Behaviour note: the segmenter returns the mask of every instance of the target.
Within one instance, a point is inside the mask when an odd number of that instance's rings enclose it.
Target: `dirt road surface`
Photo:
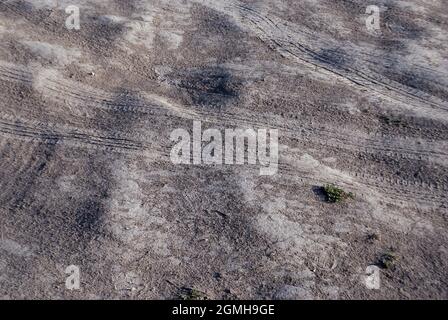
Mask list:
[[[125,0],[0,0],[0,299],[167,299],[200,297],[215,299],[448,299],[448,276],[448,8],[443,0],[364,1],[358,0]],[[261,176],[258,165],[174,165],[170,158],[173,130],[180,128],[191,132],[195,120],[205,128],[277,129],[279,133],[279,161],[277,175]],[[322,187],[331,183],[355,196],[338,203],[328,203]],[[380,29],[373,33],[366,25],[368,4],[380,7]],[[67,266],[80,267],[80,290],[67,290]],[[366,269],[378,265],[379,288],[368,288]],[[69,6],[80,8],[79,30],[68,28]]]

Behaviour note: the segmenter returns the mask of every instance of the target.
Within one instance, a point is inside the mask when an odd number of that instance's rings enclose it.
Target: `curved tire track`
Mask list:
[[[236,125],[245,128],[270,127],[279,129],[282,135],[303,141],[307,141],[326,146],[330,146],[345,150],[375,154],[382,154],[393,157],[428,161],[447,166],[448,152],[448,145],[445,141],[435,142],[423,140],[417,140],[405,137],[394,137],[376,134],[370,135],[361,132],[345,131],[340,128],[333,128],[328,126],[316,128],[306,123],[299,124],[301,128],[297,129],[297,122],[288,123],[285,119],[276,119],[277,115],[273,114],[264,114],[269,120],[262,119],[259,114],[247,109],[234,111],[223,110],[218,113],[209,111],[205,109],[195,110],[193,106],[190,108],[178,105],[166,99],[152,94],[142,93],[145,100],[143,104],[141,100],[124,104],[114,102],[114,94],[72,81],[59,78],[54,79],[47,75],[39,75],[38,85],[33,85],[44,97],[58,103],[67,104],[85,109],[92,112],[91,108],[99,108],[107,111],[140,113],[144,115],[152,115],[157,111],[169,111],[166,115],[211,122],[221,125],[225,123],[232,127]],[[33,75],[22,67],[1,62],[0,67],[0,79],[7,81],[17,81],[29,83],[33,83]],[[10,80],[9,74],[18,80]]]
[[[386,98],[394,102],[400,102],[402,107],[418,110],[421,114],[448,121],[448,102],[424,92],[409,87],[385,77],[364,66],[371,64],[362,49],[350,43],[346,43],[344,49],[357,59],[350,64],[339,67],[333,66],[334,62],[318,52],[323,48],[342,48],[341,44],[331,39],[320,38],[316,40],[316,35],[302,27],[294,26],[277,17],[266,15],[251,8],[239,1],[233,0],[220,1],[220,4],[215,1],[198,0],[197,2],[232,16],[244,26],[256,34],[259,39],[284,56],[298,60],[312,68],[317,68],[321,71],[337,77],[354,87],[371,90],[375,94]],[[448,74],[436,74],[437,78],[446,77]],[[375,55],[369,55],[370,59]],[[417,66],[421,69],[425,67]]]
[[[146,149],[143,143],[125,138],[98,135],[98,133],[88,132],[82,132],[77,129],[68,130],[66,126],[64,130],[40,126],[35,126],[19,121],[10,119],[14,117],[0,117],[0,134],[21,138],[28,140],[49,141],[47,142],[53,141],[57,143],[64,142],[69,142],[70,144],[102,148],[109,150],[124,151],[122,152],[140,151]]]

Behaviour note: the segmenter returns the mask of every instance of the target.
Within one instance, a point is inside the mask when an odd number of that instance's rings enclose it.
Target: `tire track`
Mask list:
[[[402,179],[391,179],[369,174],[362,172],[362,173],[350,170],[337,173],[332,171],[325,170],[325,167],[314,168],[301,166],[300,161],[296,164],[291,163],[291,159],[279,164],[279,172],[284,179],[297,180],[311,184],[324,185],[328,183],[335,183],[365,198],[369,198],[373,196],[389,204],[397,204],[397,200],[400,205],[415,207],[424,206],[436,209],[448,206],[448,197],[445,196],[448,191],[447,186],[439,185],[434,185],[415,180],[411,181]],[[418,189],[414,189],[417,185]]]
[[[332,60],[319,53],[316,49],[307,46],[302,43],[314,43],[309,34],[305,34],[302,30],[295,30],[292,32],[286,26],[285,22],[275,17],[276,23],[270,18],[244,5],[236,5],[235,7],[248,14],[242,15],[251,21],[262,34],[260,38],[266,37],[268,41],[272,41],[276,45],[278,50],[284,50],[295,57],[336,74],[357,85],[367,87],[374,90],[378,93],[384,95],[384,89],[391,90],[397,93],[412,99],[417,99],[424,104],[429,104],[433,107],[446,111],[448,110],[448,106],[446,102],[433,96],[412,88],[404,86],[397,82],[387,79],[379,74],[374,73],[369,69],[363,68],[357,63],[355,68],[344,65],[341,72],[335,68],[327,67],[333,64]],[[346,51],[352,53],[353,56],[358,57],[365,55],[360,49],[351,44],[346,44],[348,47]],[[326,44],[324,43],[314,47],[320,48],[333,47],[343,47],[334,43]],[[311,61],[301,54],[305,54],[313,58]],[[303,39],[308,41],[297,41],[301,39],[296,35],[302,35]],[[369,62],[366,58],[360,60],[364,63]],[[372,86],[372,84],[381,87],[378,89]],[[314,62],[316,61],[326,64],[324,65]],[[280,28],[281,23],[286,27]],[[284,39],[285,35],[288,40]],[[290,39],[294,39],[293,43]]]
[[[370,135],[361,132],[347,131],[327,125],[316,128],[306,123],[300,123],[300,129],[297,129],[297,122],[289,122],[283,119],[279,120],[276,114],[268,113],[263,115],[270,120],[262,119],[259,114],[247,109],[231,111],[223,110],[218,113],[208,111],[202,108],[196,111],[194,105],[190,108],[176,104],[155,94],[141,93],[144,100],[126,101],[126,104],[115,103],[113,98],[115,94],[111,93],[57,77],[52,74],[43,74],[38,75],[38,84],[32,86],[46,98],[58,103],[79,107],[93,115],[94,111],[92,108],[99,108],[109,112],[138,113],[144,115],[153,115],[157,112],[164,111],[160,116],[174,116],[186,119],[207,121],[221,125],[226,124],[232,127],[239,126],[245,128],[276,128],[280,130],[281,134],[302,141],[312,142],[324,146],[330,146],[345,150],[375,154],[382,154],[399,158],[422,160],[446,166],[448,157],[448,145],[445,141],[435,142],[424,140],[417,140],[405,137],[394,137],[376,134]],[[25,79],[29,83],[33,76],[22,67],[0,62],[0,79],[9,80],[3,76],[4,73],[13,74],[15,78]]]
[[[89,115],[94,116],[95,111],[91,108],[96,108],[111,112],[136,113],[144,115],[153,115],[158,111],[171,111],[175,116],[186,117],[192,117],[196,115],[194,111],[167,101],[165,98],[156,95],[143,92],[138,93],[145,99],[145,103],[137,99],[126,101],[126,104],[116,102],[115,98],[117,94],[113,92],[109,92],[82,84],[78,82],[67,80],[49,70],[40,72],[35,75],[24,67],[2,61],[0,61],[0,80],[28,85],[41,94],[43,98],[49,99],[54,102],[81,108]]]
[[[259,115],[253,114],[246,110],[237,113],[223,112],[217,116],[209,113],[202,113],[203,117],[206,121],[218,124],[227,123],[233,127],[238,126],[244,128],[274,128],[279,129],[281,135],[306,142],[311,142],[318,145],[335,147],[339,149],[357,152],[364,152],[374,154],[380,154],[402,158],[418,160],[423,160],[436,163],[447,166],[448,148],[448,144],[444,141],[433,142],[424,140],[416,140],[405,137],[392,137],[378,134],[370,135],[351,130],[347,131],[340,128],[333,128],[328,125],[317,128],[305,123],[300,124],[300,129],[293,129],[297,127],[297,122],[292,122],[288,124],[287,120],[276,120],[274,115],[268,115],[269,121],[260,119]],[[252,120],[257,118],[261,120]]]
[[[232,0],[220,1],[220,3],[214,1],[198,0],[197,2],[232,16],[244,26],[254,32],[261,40],[286,57],[297,59],[313,69],[317,68],[321,71],[336,76],[348,84],[355,87],[369,90],[394,102],[400,102],[403,107],[419,111],[423,115],[437,117],[448,121],[448,103],[436,97],[393,81],[363,66],[369,63],[361,49],[350,43],[345,43],[344,51],[350,52],[350,57],[356,58],[351,64],[352,66],[347,65],[335,67],[334,62],[318,51],[324,48],[343,48],[341,44],[329,39],[316,38],[316,36],[304,29],[294,26],[279,18],[265,15],[252,9],[238,1]],[[447,74],[441,74],[438,78],[442,76]]]
[[[82,132],[78,129],[67,130],[69,128],[63,128],[68,131],[53,128],[38,126],[33,126],[20,121],[14,121],[0,117],[0,134],[21,138],[28,140],[34,140],[60,143],[63,142],[67,142],[72,145],[87,146],[109,150],[125,152],[142,151],[147,148],[142,142],[132,140],[125,138],[98,135],[98,133],[88,132]]]
[[[363,152],[395,157],[429,161],[446,165],[447,144],[443,142],[418,141],[411,139],[399,138],[382,135],[369,135],[359,132],[347,131],[327,126],[323,128],[316,128],[308,124],[303,124],[297,130],[297,123],[289,122],[279,118],[274,114],[266,115],[270,120],[261,120],[260,115],[248,110],[222,111],[217,114],[206,110],[191,111],[184,106],[174,104],[167,99],[151,94],[142,94],[161,110],[174,111],[176,116],[192,120],[200,120],[233,127],[252,128],[266,127],[279,129],[282,135],[301,141],[358,153]],[[89,146],[140,152],[145,149],[141,143],[128,139],[112,138],[98,134],[72,132],[74,130],[55,131],[22,123],[18,124],[14,122],[14,116],[0,122],[0,131],[6,134],[14,134],[34,139],[56,139]],[[355,170],[347,173],[352,177],[362,177],[355,183],[382,195],[382,198],[392,203],[397,200],[408,203],[410,198],[414,199],[411,203],[415,202],[436,207],[445,201],[444,195],[433,190],[438,190],[439,186],[431,186],[416,180],[393,180],[360,173]],[[91,102],[93,106],[113,111],[128,112],[139,112],[147,109],[146,101],[129,105],[114,104],[111,98],[113,94],[84,86],[82,89],[72,90],[70,103],[80,105]],[[308,172],[301,172],[294,168],[281,165],[280,169],[283,174],[295,178],[299,177],[311,181],[316,181],[316,175]],[[47,82],[52,84],[48,90],[55,88],[57,93],[51,96],[55,99],[76,86],[64,81],[61,86],[57,80],[51,79]],[[160,160],[169,159],[170,146],[164,146],[159,149]],[[22,72],[16,70],[12,74],[23,74],[18,79],[30,79]],[[418,192],[413,192],[409,185],[416,185],[420,187]]]
[[[31,72],[26,69],[25,67],[19,66],[15,64],[9,63],[4,61],[0,61],[0,79],[11,82],[17,82],[30,85],[32,84],[33,77]]]
[[[370,189],[381,195],[384,200],[393,203],[397,200],[403,202],[436,207],[446,204],[448,188],[438,185],[430,185],[424,182],[417,180],[391,179],[353,171],[345,171],[343,175],[330,177],[330,179],[338,183],[346,184],[355,190],[359,189],[360,186],[366,190],[362,193],[368,193]],[[91,136],[84,134],[78,134],[63,133],[29,127],[19,124],[10,123],[0,120],[0,132],[2,133],[31,139],[56,144],[68,141],[71,144],[90,147],[123,152],[143,151],[141,144],[130,143],[129,140]],[[329,182],[329,179],[319,179],[320,173],[306,168],[305,170],[286,163],[280,163],[279,168],[279,172],[283,177],[293,179],[300,179],[312,183],[318,181],[322,184]],[[158,160],[169,162],[169,158],[170,150],[169,146],[163,146],[157,150],[158,154]],[[356,182],[348,182],[343,177],[347,175]],[[418,190],[415,190],[414,186],[418,186]]]

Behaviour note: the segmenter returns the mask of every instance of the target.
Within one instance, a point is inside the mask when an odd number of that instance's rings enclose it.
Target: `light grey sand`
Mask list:
[[[371,34],[366,27],[365,0],[319,0],[295,1],[177,0],[0,1],[0,298],[40,298],[95,299],[102,298],[167,299],[179,297],[183,287],[195,289],[210,299],[369,299],[448,298],[447,192],[448,188],[448,9],[443,0],[375,1],[381,8],[381,34]],[[206,128],[271,128],[280,130],[279,174],[261,177],[257,166],[174,165],[170,160],[170,133],[177,128],[191,129],[193,120],[200,120]],[[390,251],[396,259],[391,268],[380,270],[380,290],[369,290],[364,280],[365,269]],[[326,203],[320,188],[332,182],[356,196],[340,204]],[[66,290],[66,266],[80,266],[81,290]],[[80,30],[66,29],[67,5],[78,5],[81,13]]]

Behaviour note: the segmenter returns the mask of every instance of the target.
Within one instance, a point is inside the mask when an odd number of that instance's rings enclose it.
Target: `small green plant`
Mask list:
[[[327,184],[329,185],[324,186],[323,190],[327,198],[327,201],[333,203],[338,203],[350,198],[352,199],[354,198],[354,194],[350,192],[345,192],[343,189],[339,188],[332,184]]]
[[[179,298],[182,300],[187,300],[185,301],[192,300],[207,300],[207,298],[206,294],[200,291],[193,288],[188,288],[184,287],[183,289],[182,287],[180,294],[179,293]]]
[[[398,259],[397,255],[392,252],[386,252],[380,257],[379,262],[380,266],[385,269],[393,269],[395,266],[398,260]]]

